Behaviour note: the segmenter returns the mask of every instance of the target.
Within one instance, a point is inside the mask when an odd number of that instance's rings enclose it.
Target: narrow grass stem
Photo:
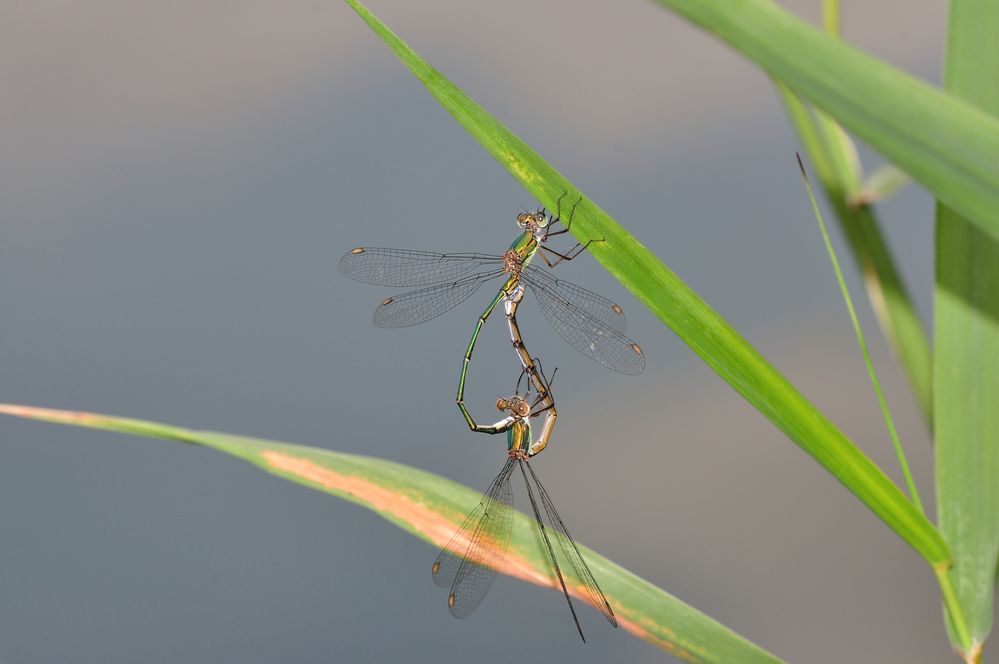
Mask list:
[[[973,646],[964,614],[951,581],[949,566],[943,565],[935,565],[934,569],[948,615],[961,647],[961,657],[970,664],[980,658],[980,650]]]
[[[873,208],[869,206],[854,206],[848,201],[860,192],[859,170],[843,169],[850,164],[849,159],[833,158],[833,149],[849,147],[849,139],[844,136],[844,143],[834,144],[826,140],[827,132],[820,130],[819,120],[796,94],[781,82],[775,80],[791,122],[816,171],[817,178],[824,190],[863,279],[871,307],[882,332],[902,367],[910,387],[927,424],[932,428],[932,357],[926,333],[913,301],[896,266]]]
[[[843,297],[875,392],[907,486],[911,498],[915,506],[921,513],[925,514],[920,497],[885,398],[878,379],[847,287],[834,249],[826,228],[813,190],[804,168],[800,155],[796,155],[808,196],[815,215]]]
[[[823,0],[823,25],[826,32],[834,37],[839,38],[841,34],[841,23],[840,4],[839,0]]]

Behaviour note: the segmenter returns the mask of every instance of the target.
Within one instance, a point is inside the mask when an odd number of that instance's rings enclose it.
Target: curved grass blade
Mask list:
[[[937,209],[936,242],[936,280],[934,296],[935,351],[935,438],[938,521],[954,552],[953,582],[970,634],[962,634],[955,620],[949,620],[952,644],[963,652],[967,662],[978,661],[993,623],[994,580],[999,560],[999,242],[962,216],[962,211],[940,196]],[[994,0],[951,0],[944,79],[944,87],[999,116],[999,3]]]
[[[671,270],[593,202],[589,200],[533,150],[432,67],[382,23],[357,0],[345,0],[441,103],[444,108],[543,205],[555,208],[558,198],[581,199],[575,210],[571,231],[578,240],[603,239],[590,245],[589,252],[731,386],[845,486],[932,565],[949,562],[949,552],[944,538],[877,466],[721,317]]]
[[[328,493],[371,510],[407,532],[437,547],[445,547],[466,515],[482,497],[478,492],[441,477],[418,469],[377,458],[340,453],[318,448],[220,433],[192,430],[153,422],[94,414],[7,404],[0,404],[0,413],[37,420],[171,440],[206,447],[242,459],[267,472],[312,489]],[[587,548],[580,546],[614,606],[621,628],[687,662],[766,664],[781,660],[688,605]],[[538,548],[533,520],[517,512],[513,519],[511,542],[503,569],[504,574],[541,586],[556,589],[548,565]],[[585,589],[569,584],[569,593],[584,599]]]
[[[930,190],[940,199],[988,234],[999,238],[999,171],[996,167],[996,156],[999,152],[999,118],[827,35],[769,0],[656,0],[660,3],[721,39],[834,118],[838,122]],[[995,60],[994,51],[987,56]]]

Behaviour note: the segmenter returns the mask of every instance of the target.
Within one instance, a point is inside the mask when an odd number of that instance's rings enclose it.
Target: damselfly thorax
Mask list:
[[[522,268],[523,258],[513,249],[508,249],[503,255],[503,271],[518,279],[520,278],[520,273]]]

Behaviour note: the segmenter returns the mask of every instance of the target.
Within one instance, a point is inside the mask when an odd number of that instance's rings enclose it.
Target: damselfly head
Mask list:
[[[513,415],[523,418],[530,414],[530,406],[528,402],[518,396],[513,396],[508,399],[504,398],[497,399],[496,406],[497,410],[504,412],[508,411]]]
[[[515,396],[510,399],[509,405],[509,409],[511,413],[520,417],[527,417],[530,412],[530,406],[527,401]]]
[[[524,230],[534,233],[545,228],[549,223],[547,215],[543,209],[540,209],[534,213],[528,212],[520,213],[517,218],[517,224]]]

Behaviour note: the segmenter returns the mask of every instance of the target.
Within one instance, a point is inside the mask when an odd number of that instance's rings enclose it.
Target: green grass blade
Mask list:
[[[832,207],[841,231],[847,239],[854,260],[861,273],[868,297],[883,336],[887,339],[903,369],[908,382],[926,422],[932,427],[932,357],[925,329],[884,238],[878,219],[870,205],[874,200],[864,200],[863,175],[854,143],[838,124],[824,112],[813,112],[784,84],[777,82],[777,86],[796,132],[816,168],[820,183]],[[838,39],[840,35],[839,0],[823,0],[823,22],[828,33]],[[891,184],[890,178],[882,178],[886,186]]]
[[[935,379],[936,413],[935,438],[938,516],[940,527],[951,544],[955,563],[952,573],[955,589],[969,625],[972,644],[965,644],[952,629],[952,640],[972,662],[990,632],[999,540],[999,241],[985,234],[941,199],[937,208],[935,315]],[[999,116],[999,2],[995,0],[952,0],[944,81],[946,88]],[[992,211],[999,217],[999,206]]]
[[[999,120],[967,103],[832,38],[768,0],[656,0],[660,4],[716,35],[828,114],[982,229],[999,238],[999,170],[996,166],[999,149]]]
[[[346,1],[469,133],[535,197],[550,208],[563,193],[570,201],[582,197],[573,217],[572,232],[579,240],[603,239],[590,245],[591,254],[714,370],[775,425],[833,475],[932,565],[949,560],[949,551],[938,531],[911,503],[889,478],[719,315],[665,265],[593,202],[585,197],[527,145],[427,63],[356,0]]]
[[[836,279],[843,298],[874,390],[881,410],[912,501],[920,512],[925,514],[921,499],[895,426],[878,378],[850,295],[833,246],[829,236],[811,185],[799,155],[798,162],[812,208],[817,220],[825,246],[835,273]]]
[[[841,221],[840,226],[858,265],[872,310],[884,335],[903,369],[907,381],[926,424],[932,424],[933,413],[932,354],[928,335],[907,287],[897,267],[874,210],[868,206],[852,208],[840,197],[832,206],[834,212]]]
[[[417,469],[378,458],[340,453],[323,449],[220,433],[191,430],[153,422],[87,413],[0,404],[0,413],[44,421],[184,442],[209,448],[242,459],[273,475],[338,497],[370,509],[403,530],[442,549],[463,520],[480,499],[481,493],[436,475]],[[587,548],[579,546],[618,617],[622,629],[688,662],[772,664],[781,660],[683,602]],[[538,543],[533,519],[517,512],[510,547],[503,573],[516,578],[561,592]],[[586,591],[570,570],[563,570],[569,590],[585,604]],[[446,593],[436,597],[439,611],[446,612]],[[428,552],[426,572],[429,581],[432,555]],[[428,608],[435,601],[428,592]],[[505,457],[497,459],[497,471]],[[573,638],[567,625],[566,638]]]
[[[925,513],[920,496],[885,398],[878,379],[845,281],[834,249],[830,239],[811,185],[799,155],[798,162],[812,208],[818,223],[823,240],[837,279],[871,381],[911,497],[915,505],[921,513]],[[960,643],[966,644],[970,643],[967,625],[964,614],[953,587],[948,564],[938,564],[933,568],[939,584],[952,629],[959,637]]]

